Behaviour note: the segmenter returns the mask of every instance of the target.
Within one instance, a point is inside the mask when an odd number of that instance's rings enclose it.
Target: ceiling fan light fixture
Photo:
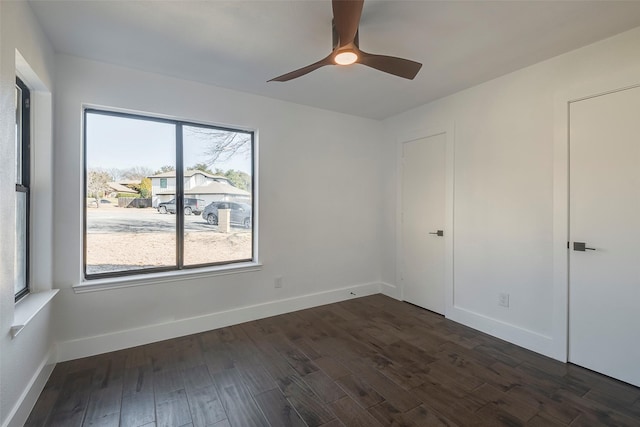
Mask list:
[[[343,51],[341,52],[340,52],[335,56],[334,61],[337,65],[350,65],[354,63],[358,60],[358,56],[355,52],[351,51]]]

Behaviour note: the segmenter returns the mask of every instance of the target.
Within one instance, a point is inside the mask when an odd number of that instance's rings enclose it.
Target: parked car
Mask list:
[[[193,214],[198,215],[203,212],[203,209],[205,205],[205,201],[203,199],[189,198],[184,198],[184,214],[189,215]],[[175,214],[176,212],[176,203],[175,199],[171,199],[170,201],[166,202],[159,203],[157,207],[158,212],[164,214],[168,213]]]
[[[210,224],[213,225],[218,225],[218,209],[230,209],[230,224],[240,225],[246,228],[251,228],[252,220],[252,208],[249,204],[230,202],[217,202],[213,202],[206,206],[201,216]]]

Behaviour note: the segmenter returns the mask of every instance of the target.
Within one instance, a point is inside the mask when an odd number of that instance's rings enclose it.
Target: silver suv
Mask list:
[[[230,224],[240,225],[246,228],[251,228],[252,224],[252,208],[250,205],[242,203],[218,201],[219,202],[213,202],[206,206],[201,216],[210,224],[213,225],[218,225],[218,209],[230,209]]]
[[[189,215],[193,214],[198,215],[202,212],[205,202],[203,199],[189,198],[184,198],[184,214]],[[176,212],[176,204],[175,199],[171,199],[170,201],[166,202],[159,203],[157,207],[158,212],[164,214],[168,213],[175,214]]]

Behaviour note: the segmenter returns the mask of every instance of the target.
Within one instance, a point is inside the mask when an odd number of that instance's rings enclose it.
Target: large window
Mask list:
[[[92,109],[86,109],[84,115],[85,182],[84,273],[87,279],[184,269],[250,261],[254,260],[253,236],[254,132],[151,117]]]
[[[15,103],[16,107],[15,114],[15,146],[16,158],[15,163],[16,177],[15,223],[14,292],[16,301],[29,293],[29,221],[30,177],[30,93],[27,86],[17,77],[15,91]]]

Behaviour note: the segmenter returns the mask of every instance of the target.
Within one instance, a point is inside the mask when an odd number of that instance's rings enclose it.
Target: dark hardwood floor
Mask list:
[[[453,426],[640,426],[640,389],[572,365],[557,362],[447,320],[430,312],[379,294],[92,357],[61,363],[56,367],[29,418],[27,426],[174,426],[235,426]]]

